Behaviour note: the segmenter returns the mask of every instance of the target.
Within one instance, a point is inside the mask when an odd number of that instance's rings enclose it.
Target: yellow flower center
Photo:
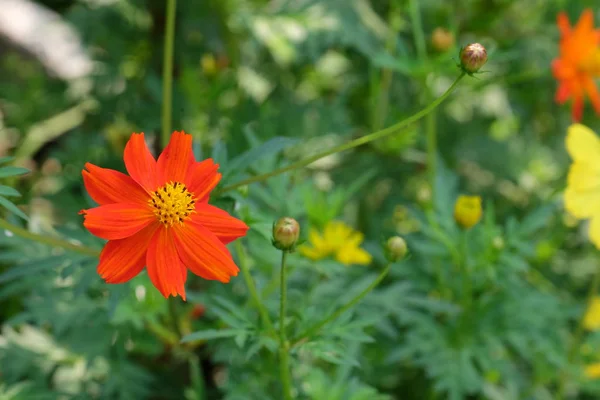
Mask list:
[[[157,189],[151,196],[149,203],[151,205],[158,220],[167,227],[171,227],[176,223],[182,224],[195,209],[195,200],[193,195],[189,192],[184,184],[177,182],[169,182]]]
[[[600,48],[592,52],[580,65],[580,70],[593,76],[600,76]]]

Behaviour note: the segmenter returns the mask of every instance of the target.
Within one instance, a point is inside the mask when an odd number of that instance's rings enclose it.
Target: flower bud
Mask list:
[[[273,245],[278,249],[285,251],[293,251],[298,240],[300,232],[300,227],[298,223],[294,218],[284,217],[276,221],[273,226]]]
[[[434,29],[431,35],[431,43],[433,47],[436,51],[443,52],[450,50],[455,44],[455,39],[453,33],[442,27],[438,27]]]
[[[454,212],[454,217],[456,222],[463,228],[468,229],[472,227],[478,223],[482,216],[482,201],[480,196],[468,196],[460,195],[455,203]]]
[[[463,71],[470,75],[478,71],[487,61],[487,52],[485,48],[481,44],[477,43],[473,43],[461,48],[459,55],[460,59],[460,66]]]
[[[387,239],[385,251],[387,259],[391,262],[395,262],[400,260],[404,258],[408,250],[407,245],[405,241],[402,237],[398,236],[394,236]]]

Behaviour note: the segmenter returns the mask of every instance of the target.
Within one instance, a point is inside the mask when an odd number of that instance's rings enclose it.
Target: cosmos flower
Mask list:
[[[360,247],[364,237],[362,233],[355,231],[350,227],[341,221],[329,221],[325,227],[322,235],[316,230],[312,228],[309,232],[309,241],[311,246],[304,245],[299,248],[300,253],[306,257],[314,260],[318,260],[333,256],[338,261],[345,265],[357,264],[362,265],[366,265],[370,264],[372,258],[370,254]]]
[[[568,172],[567,185],[564,196],[565,208],[570,214],[579,219],[590,219],[589,238],[600,250],[600,140],[592,130],[581,124],[573,124],[568,129],[566,140],[567,150],[573,161]]]
[[[555,99],[560,105],[572,98],[572,117],[575,122],[581,120],[583,113],[585,94],[589,97],[596,112],[600,115],[600,96],[593,78],[600,76],[600,29],[594,29],[593,18],[593,12],[589,9],[584,11],[576,25],[571,27],[567,16],[564,12],[558,15],[557,22],[561,37],[559,45],[561,55],[552,62],[552,71],[554,76],[558,81],[558,87],[555,95]]]
[[[100,276],[108,283],[123,283],[138,275],[145,267],[153,284],[165,297],[181,295],[185,301],[185,284],[188,270],[205,279],[227,282],[239,272],[225,244],[245,235],[248,229],[244,223],[218,208],[208,204],[210,192],[219,182],[221,175],[217,172],[218,166],[212,159],[196,162],[192,150],[192,136],[181,132],[174,132],[169,143],[157,160],[151,154],[144,140],[144,134],[132,134],[124,150],[124,160],[129,176],[114,170],[106,169],[87,163],[82,173],[85,186],[91,198],[100,206],[81,211],[85,218],[84,225],[92,234],[108,241],[101,253],[97,270]]]

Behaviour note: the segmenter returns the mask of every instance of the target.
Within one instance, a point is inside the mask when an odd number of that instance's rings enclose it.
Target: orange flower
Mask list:
[[[84,226],[93,234],[108,241],[101,253],[97,270],[101,277],[108,283],[123,283],[138,275],[145,266],[152,283],[165,297],[181,295],[185,301],[185,283],[188,269],[204,279],[227,282],[239,272],[225,244],[245,235],[248,229],[244,223],[218,208],[208,204],[209,195],[222,177],[212,159],[196,162],[192,150],[192,136],[181,132],[174,132],[169,143],[156,161],[151,154],[144,140],[144,134],[132,134],[124,150],[124,160],[129,176],[114,170],[106,169],[87,163],[82,173],[85,186],[90,196],[98,203],[99,207],[80,211],[85,217]]]
[[[577,121],[581,120],[584,106],[584,97],[587,93],[597,114],[600,114],[600,96],[593,78],[600,76],[600,29],[594,29],[593,14],[591,10],[587,9],[582,14],[576,26],[572,28],[565,13],[559,13],[557,22],[561,37],[560,42],[560,57],[552,62],[553,75],[559,82],[555,97],[556,101],[561,105],[569,99],[573,98],[572,113],[573,120]]]

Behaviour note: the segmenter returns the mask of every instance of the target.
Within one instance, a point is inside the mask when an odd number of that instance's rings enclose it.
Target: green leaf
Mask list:
[[[22,175],[30,172],[30,170],[21,167],[7,166],[8,167],[4,167],[0,168],[0,178],[3,178],[15,176]]]
[[[212,329],[207,329],[209,330],[198,331],[185,336],[181,339],[181,343],[202,340],[210,340],[220,338],[224,338],[237,336],[243,332],[243,330],[237,329],[224,329],[220,330]]]
[[[17,190],[11,187],[3,185],[0,185],[0,195],[7,196],[20,197],[21,195]]]
[[[268,156],[277,154],[278,153],[286,148],[296,144],[299,140],[285,137],[275,137],[258,146],[253,148],[228,162],[223,173],[225,177],[236,172],[244,171],[254,162]]]
[[[3,164],[14,160],[15,158],[12,156],[2,156],[4,157],[0,157],[0,164]]]
[[[20,217],[26,220],[28,220],[29,219],[27,215],[20,210],[17,206],[7,199],[1,196],[0,197],[0,205],[1,205],[11,212]]]

